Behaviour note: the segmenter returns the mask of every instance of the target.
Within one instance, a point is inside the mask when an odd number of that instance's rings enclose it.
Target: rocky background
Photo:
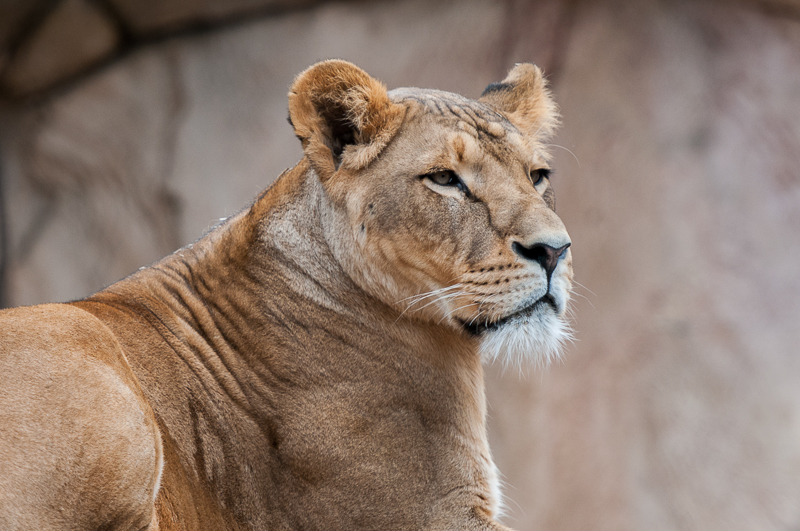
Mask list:
[[[578,296],[575,302],[577,338],[561,364],[522,376],[489,367],[490,441],[507,485],[507,524],[520,530],[776,531],[800,529],[800,0],[715,0],[365,1],[231,0],[0,0],[0,298],[6,307],[85,296],[201,235],[215,220],[239,210],[301,154],[286,118],[286,91],[294,75],[320,58],[350,59],[389,85],[435,87],[474,97],[519,61],[534,61],[546,69],[565,117],[557,140],[555,184],[560,213],[572,235]]]

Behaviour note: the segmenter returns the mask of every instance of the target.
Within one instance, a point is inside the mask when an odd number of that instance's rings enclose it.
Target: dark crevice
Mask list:
[[[10,65],[21,48],[27,42],[33,37],[48,17],[53,13],[60,3],[60,0],[42,0],[27,15],[18,26],[16,30],[10,37],[7,47],[7,60],[4,67]]]
[[[755,5],[761,12],[768,16],[775,18],[800,22],[800,4],[795,4],[791,5],[787,2],[780,2],[758,1]]]
[[[7,285],[7,273],[9,261],[9,253],[8,232],[5,205],[4,186],[4,176],[2,160],[0,158],[0,309],[8,307],[9,301],[6,291]]]
[[[250,24],[266,19],[309,11],[323,4],[326,0],[311,0],[300,6],[262,6],[228,15],[216,17],[212,20],[195,19],[186,21],[178,27],[167,27],[137,34],[132,30],[122,14],[105,0],[94,0],[93,4],[102,9],[116,24],[121,36],[121,44],[114,53],[72,75],[67,77],[40,91],[25,95],[13,95],[4,90],[0,96],[10,101],[38,104],[44,103],[68,91],[87,78],[93,76],[130,55],[146,47],[160,44],[172,39],[193,38]],[[350,0],[346,3],[357,4],[366,0]]]
[[[135,34],[123,15],[112,3],[107,0],[90,0],[92,4],[100,10],[112,23],[115,27],[119,40],[119,46],[125,48],[135,46]]]

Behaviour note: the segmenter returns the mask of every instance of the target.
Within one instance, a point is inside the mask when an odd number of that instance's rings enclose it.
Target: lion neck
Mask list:
[[[178,251],[106,291],[137,299],[143,291],[155,295],[159,308],[148,308],[181,316],[182,325],[199,330],[216,330],[228,323],[245,318],[250,331],[242,345],[233,345],[236,350],[259,351],[261,336],[255,332],[284,317],[302,322],[306,316],[324,316],[325,322],[357,324],[365,335],[397,335],[410,350],[439,364],[452,357],[478,359],[477,346],[455,331],[404,317],[380,297],[380,292],[364,289],[364,278],[358,278],[357,260],[345,234],[350,230],[307,161],[303,159],[298,165],[287,171],[247,209],[220,224],[199,241]],[[209,292],[217,302],[223,299],[209,314],[195,301],[205,298]],[[218,345],[209,346],[220,352]]]
[[[304,160],[294,168],[285,173],[252,208],[253,222],[258,228],[258,239],[250,245],[265,247],[265,255],[256,255],[254,266],[264,268],[285,281],[285,289],[294,294],[294,301],[304,300],[318,311],[330,311],[336,314],[354,316],[364,313],[376,318],[391,313],[391,309],[359,286],[351,273],[347,256],[354,254],[346,242],[349,228],[337,211],[315,173]]]

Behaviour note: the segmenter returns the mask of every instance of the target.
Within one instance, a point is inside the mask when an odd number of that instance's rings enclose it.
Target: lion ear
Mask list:
[[[339,60],[330,60],[314,64],[296,77],[289,91],[289,120],[302,143],[304,151],[318,175],[324,181],[329,178],[343,165],[351,169],[361,169],[371,162],[390,141],[403,119],[405,108],[390,101],[385,86],[351,63]]]
[[[518,63],[509,73],[502,82],[490,84],[484,91],[478,100],[490,105],[505,114],[508,118],[520,131],[525,136],[541,141],[546,141],[552,136],[560,121],[558,109],[548,88],[542,72],[538,67],[530,63]]]

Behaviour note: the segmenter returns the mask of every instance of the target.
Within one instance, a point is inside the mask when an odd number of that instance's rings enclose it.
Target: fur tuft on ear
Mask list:
[[[551,138],[560,122],[559,112],[545,81],[542,71],[536,66],[530,63],[518,63],[509,73],[502,82],[490,84],[484,91],[478,100],[489,105],[505,114],[508,118],[520,131],[525,137],[538,141],[545,142]]]
[[[313,65],[297,76],[290,89],[289,96],[289,120],[302,143],[304,151],[316,172],[323,181],[328,179],[343,165],[350,169],[361,169],[374,160],[395,134],[403,119],[405,108],[390,101],[385,86],[351,63],[340,60],[329,60]]]

